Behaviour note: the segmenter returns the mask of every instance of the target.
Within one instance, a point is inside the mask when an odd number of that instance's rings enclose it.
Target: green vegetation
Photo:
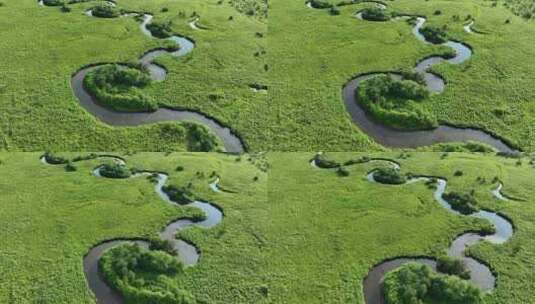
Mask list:
[[[377,120],[387,125],[397,129],[409,130],[428,129],[437,127],[438,123],[435,116],[428,112],[421,106],[421,101],[429,97],[429,93],[425,87],[412,80],[396,80],[388,75],[380,75],[363,81],[356,92],[359,104]]]
[[[167,38],[173,35],[171,26],[171,22],[164,22],[166,23],[158,22],[151,22],[151,23],[147,25],[147,29],[151,32],[153,36],[160,38]]]
[[[66,173],[62,165],[45,165],[39,161],[40,153],[0,153],[0,190],[2,194],[0,239],[9,239],[0,250],[0,303],[15,303],[94,304],[95,300],[87,285],[83,270],[82,259],[92,247],[106,240],[121,238],[141,238],[153,242],[163,227],[179,218],[201,219],[204,214],[197,209],[165,203],[154,191],[154,183],[144,176],[121,180],[98,178],[89,173],[107,160],[94,158],[88,153],[62,153],[56,155],[65,159],[87,159],[74,163],[79,170]],[[111,272],[110,278],[123,290],[133,297],[148,295],[154,300],[156,291],[164,291],[160,295],[190,295],[199,303],[268,303],[261,294],[268,282],[268,278],[252,275],[266,268],[266,249],[268,245],[264,228],[269,226],[270,217],[258,217],[271,209],[266,202],[266,174],[251,163],[257,156],[244,155],[241,162],[235,162],[235,156],[216,153],[139,153],[123,155],[129,167],[168,172],[170,185],[191,185],[192,193],[221,206],[226,215],[222,223],[212,229],[192,228],[182,232],[179,236],[197,246],[203,251],[198,265],[182,270],[174,257],[167,256],[165,244],[157,244],[151,252],[126,247],[108,252],[106,261],[101,266]],[[212,180],[209,176],[212,171],[217,171],[226,187],[240,190],[235,193],[215,193],[207,186]],[[185,169],[179,173],[174,171],[177,164],[182,164]],[[134,264],[134,259],[139,262],[143,259],[151,264]],[[133,298],[129,303],[148,303],[142,300],[136,302]],[[252,181],[255,176],[260,177],[256,183]],[[150,303],[166,303],[159,300]],[[202,178],[197,172],[205,173]]]
[[[532,239],[535,227],[531,224],[535,217],[535,205],[531,204],[535,191],[531,185],[535,171],[524,156],[522,166],[516,167],[516,159],[503,158],[487,154],[450,153],[442,160],[442,153],[327,153],[323,156],[333,162],[343,164],[355,159],[354,165],[343,166],[350,172],[350,178],[340,178],[335,170],[314,168],[308,164],[314,153],[270,153],[271,167],[268,177],[269,218],[270,222],[266,239],[273,240],[268,246],[269,273],[273,278],[268,285],[271,303],[309,303],[313,304],[356,303],[363,304],[362,281],[372,267],[387,259],[403,256],[442,256],[454,238],[467,230],[484,231],[488,223],[477,218],[460,216],[444,209],[433,197],[434,188],[430,188],[422,181],[399,186],[393,186],[367,182],[365,178],[367,173],[376,168],[391,166],[377,161],[361,163],[362,159],[388,158],[401,163],[401,173],[410,172],[414,175],[440,176],[448,180],[447,191],[467,193],[474,189],[474,194],[482,208],[504,212],[515,224],[515,236],[502,246],[483,242],[469,249],[469,254],[488,264],[497,275],[498,283],[492,292],[481,294],[486,304],[521,303],[535,303],[530,291],[535,287],[532,262],[535,258],[535,243]],[[473,288],[466,286],[466,281],[454,276],[449,277],[431,272],[444,296],[463,295],[470,296]],[[502,179],[505,192],[530,198],[523,203],[498,201],[490,193],[497,186],[491,182],[495,175]],[[427,297],[422,303],[461,303],[466,304],[471,302],[437,301]],[[453,172],[461,167],[465,175],[453,178]],[[487,180],[483,185],[477,179],[478,175]]]
[[[381,149],[352,123],[342,99],[341,88],[349,79],[364,73],[387,71],[411,70],[418,61],[432,55],[451,55],[451,49],[441,45],[425,44],[415,38],[411,27],[403,19],[386,22],[371,22],[351,17],[359,10],[375,7],[375,3],[354,3],[350,1],[322,0],[329,5],[349,4],[338,6],[341,16],[335,20],[324,11],[308,8],[298,1],[272,0],[269,12],[268,53],[270,66],[269,103],[274,110],[269,113],[270,146],[264,149],[290,151],[369,151]],[[473,48],[473,56],[462,65],[438,64],[431,70],[446,80],[446,90],[440,94],[434,94],[417,105],[434,120],[460,126],[474,126],[488,131],[506,139],[527,152],[535,149],[535,134],[530,126],[535,125],[535,90],[532,73],[535,68],[535,48],[532,41],[535,34],[535,23],[516,16],[503,6],[504,1],[500,0],[497,6],[492,5],[493,1],[477,0],[436,0],[430,1],[397,0],[385,2],[390,12],[427,17],[426,25],[446,30],[449,39],[463,42]],[[466,33],[463,28],[469,16],[474,22],[473,29],[486,34]],[[518,3],[532,4],[532,0],[509,0]],[[434,15],[438,9],[442,14]]]
[[[125,299],[129,303],[137,303],[188,304],[195,303],[193,296],[188,292],[176,287],[173,277],[183,274],[183,266],[176,258],[162,251],[149,251],[140,247],[135,244],[130,245],[122,245],[112,248],[104,254],[99,263],[99,267],[109,283],[115,289],[120,290]]]
[[[470,214],[478,211],[478,204],[476,200],[472,195],[468,194],[463,194],[456,192],[447,192],[449,193],[444,193],[442,197],[449,203],[450,203],[453,209],[463,214]],[[455,174],[455,176],[460,176],[463,174]]]
[[[389,13],[384,9],[383,9],[376,7],[370,7],[372,8],[368,8],[364,9],[361,13],[363,19],[373,21],[386,21],[390,20],[391,17]]]
[[[151,83],[150,77],[147,73],[135,68],[126,67],[115,65],[106,65],[89,72],[84,79],[84,86],[102,105],[118,111],[154,111],[158,108],[158,104],[154,100],[143,93],[140,89],[147,86]]]
[[[112,178],[127,178],[131,176],[132,174],[131,170],[129,168],[122,164],[116,163],[106,163],[100,167],[99,172],[103,177]]]
[[[340,163],[330,160],[322,153],[319,153],[315,155],[313,160],[314,160],[315,165],[321,168],[335,168],[340,167]]]
[[[173,185],[167,185],[162,188],[162,189],[169,197],[172,201],[177,203],[180,204],[187,204],[193,202],[193,200],[191,197],[191,191],[183,187],[181,187]]]
[[[474,304],[483,303],[483,299],[482,292],[475,286],[454,276],[447,276],[434,273],[430,267],[426,265],[412,263],[408,263],[393,271],[387,274],[384,282],[385,298],[389,304],[439,303],[464,304],[469,303]]]
[[[373,172],[373,176],[376,181],[381,183],[388,184],[402,184],[406,182],[406,177],[399,172],[400,171],[393,168],[380,168]]]
[[[43,0],[43,4],[46,6],[62,6],[66,3],[62,0]]]
[[[437,270],[442,273],[450,275],[454,275],[459,277],[463,279],[470,279],[470,273],[464,264],[462,260],[454,258],[445,255],[437,258]]]
[[[448,40],[448,36],[446,32],[442,29],[438,27],[434,26],[425,26],[421,28],[420,27],[419,31],[426,39],[428,41],[432,43],[438,44],[446,42]]]
[[[25,0],[6,2],[6,9],[0,9],[0,26],[11,30],[0,32],[0,50],[4,55],[0,61],[0,109],[0,150],[31,151],[102,151],[108,149],[114,151],[136,150],[147,151],[185,151],[197,145],[189,143],[193,122],[171,122],[123,127],[112,127],[96,119],[79,105],[71,90],[70,77],[82,67],[92,64],[134,61],[147,51],[156,48],[166,48],[171,44],[165,39],[152,39],[140,32],[140,21],[133,17],[109,19],[88,17],[83,13],[102,2],[92,1],[66,4],[72,13],[64,14],[58,8],[37,5],[37,1]],[[266,49],[267,38],[257,38],[254,33],[267,33],[267,21],[262,18],[255,18],[239,13],[227,0],[219,4],[215,1],[171,2],[164,0],[129,0],[119,1],[120,10],[152,13],[155,23],[171,22],[172,32],[192,38],[196,42],[194,52],[178,59],[171,56],[158,57],[158,63],[168,70],[167,79],[139,89],[146,99],[156,101],[159,105],[198,111],[218,120],[239,135],[250,149],[258,151],[269,145],[266,129],[268,113],[272,107],[266,102],[267,94],[254,93],[247,85],[254,83],[268,83],[265,69],[266,55],[252,56],[256,52]],[[188,23],[194,11],[201,17],[203,25],[210,29],[201,31],[191,29]],[[209,96],[215,94],[221,98],[212,101]],[[164,7],[168,7],[168,13],[159,11]],[[234,15],[232,24],[226,19]]]
[[[456,236],[466,231],[483,231],[489,224],[481,219],[456,215],[440,206],[433,196],[433,191],[422,181],[394,187],[370,182],[365,177],[372,170],[390,165],[376,160],[386,158],[401,163],[401,172],[442,177],[448,180],[448,192],[472,193],[482,208],[502,212],[515,223],[515,236],[503,246],[482,242],[469,249],[469,255],[489,264],[499,281],[494,292],[482,294],[486,304],[533,303],[531,291],[535,288],[535,248],[533,220],[535,216],[535,190],[532,186],[535,170],[528,157],[499,157],[489,154],[449,153],[445,159],[442,153],[397,153],[328,153],[325,158],[339,164],[354,163],[343,168],[351,174],[349,178],[338,177],[337,171],[310,167],[311,153],[276,153],[235,156],[215,153],[140,153],[121,155],[129,167],[169,173],[168,185],[187,188],[192,195],[217,204],[225,213],[223,221],[212,229],[193,228],[182,231],[178,236],[202,249],[199,264],[182,271],[171,256],[168,244],[154,241],[163,227],[179,218],[203,218],[199,209],[164,203],[154,191],[154,181],[150,176],[116,180],[95,177],[89,172],[106,161],[88,153],[63,153],[54,155],[75,162],[77,171],[66,173],[63,165],[46,165],[39,161],[40,153],[0,153],[0,190],[2,194],[0,238],[9,240],[0,249],[1,303],[94,303],[82,270],[82,257],[94,246],[105,240],[120,238],[141,238],[151,242],[151,252],[127,247],[108,252],[105,264],[117,286],[134,294],[141,290],[167,290],[172,295],[190,295],[199,303],[363,303],[362,282],[372,266],[390,258],[401,256],[441,256]],[[439,284],[443,295],[469,295],[470,288],[455,277],[448,277],[431,272],[428,277]],[[525,202],[499,201],[492,196],[496,176],[503,184],[507,194],[525,198]],[[216,193],[208,187],[215,175],[220,176],[222,187],[237,191]],[[118,262],[142,259],[159,262],[147,269],[140,264]],[[455,263],[445,262],[449,271],[459,273]],[[452,176],[459,167],[465,173],[458,177]],[[267,174],[259,168],[269,168]]]
[[[98,5],[92,8],[92,15],[96,17],[107,18],[115,18],[120,16],[120,12],[116,7],[109,5]]]

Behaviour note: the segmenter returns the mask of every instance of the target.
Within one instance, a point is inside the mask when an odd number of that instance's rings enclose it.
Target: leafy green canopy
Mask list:
[[[150,251],[142,248],[135,244],[126,244],[112,248],[103,255],[99,263],[99,269],[104,275],[111,286],[121,292],[127,303],[140,304],[154,303],[163,304],[187,304],[194,303],[194,297],[188,292],[178,287],[174,278],[177,275],[183,273],[183,265],[174,257],[162,251]]]
[[[101,104],[114,110],[123,111],[154,111],[158,108],[158,104],[151,98],[145,95],[140,89],[149,85],[151,82],[150,76],[146,73],[138,69],[111,64],[103,66],[88,73],[84,80],[84,86]]]
[[[390,304],[420,304],[432,302],[448,303],[453,304],[478,304],[483,303],[482,292],[475,286],[455,276],[444,275],[433,272],[429,266],[415,263],[408,263],[393,271],[387,274],[383,285],[386,302]]]
[[[426,88],[415,81],[411,80],[396,80],[387,75],[381,75],[363,81],[357,89],[358,100],[362,107],[375,119],[391,127],[398,129],[408,130],[427,129],[436,128],[438,124],[436,117],[426,110],[420,102],[429,97],[429,92]]]

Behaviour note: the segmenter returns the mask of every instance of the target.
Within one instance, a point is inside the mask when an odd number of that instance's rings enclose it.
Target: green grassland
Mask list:
[[[440,46],[423,44],[412,35],[410,26],[404,21],[372,22],[355,19],[354,12],[367,7],[374,7],[373,3],[362,3],[338,7],[341,15],[333,16],[326,10],[310,9],[301,1],[276,1],[270,1],[269,32],[268,40],[270,69],[270,101],[274,109],[271,113],[272,121],[273,147],[282,150],[353,150],[366,151],[379,148],[350,121],[341,97],[341,87],[355,75],[368,72],[410,69],[420,60],[433,54],[444,54],[447,50]],[[423,107],[437,117],[440,122],[482,128],[503,137],[524,150],[535,148],[535,94],[532,71],[535,66],[535,49],[532,38],[535,33],[534,21],[517,16],[499,0],[495,8],[492,1],[436,0],[385,0],[391,11],[428,16],[428,25],[446,26],[451,39],[463,41],[473,47],[473,58],[460,65],[441,64],[433,69],[446,79],[446,89],[444,93],[433,96],[422,103]],[[466,33],[463,29],[467,17],[474,19],[474,29],[485,34]],[[341,1],[332,0],[328,3],[336,4]]]
[[[347,167],[350,173],[349,177],[339,177],[335,171],[315,168],[308,164],[314,154],[298,153],[279,153],[270,155],[271,165],[268,192],[272,224],[269,235],[277,240],[269,248],[270,266],[277,274],[269,285],[273,303],[362,303],[362,280],[372,266],[386,259],[401,256],[441,255],[454,237],[467,229],[477,229],[482,223],[470,218],[456,216],[439,206],[432,193],[423,183],[395,186],[370,183],[365,174],[381,164],[359,164]],[[516,159],[508,159],[487,155],[462,154],[422,153],[405,154],[400,158],[400,154],[338,153],[327,153],[327,157],[342,163],[363,156],[390,158],[400,163],[402,172],[407,173],[441,176],[448,179],[448,191],[470,192],[473,188],[481,207],[502,212],[512,219],[516,229],[513,238],[504,245],[480,244],[470,250],[473,255],[490,264],[498,276],[497,289],[486,297],[486,303],[535,303],[532,293],[534,278],[535,245],[533,241],[535,210],[532,183],[535,167],[524,158],[519,166]],[[493,198],[490,191],[497,186],[490,181],[496,176],[502,180],[505,194],[527,199],[523,202],[504,202]],[[463,176],[454,176],[455,170],[463,170]],[[486,179],[485,184],[477,181],[478,176]]]
[[[130,167],[169,172],[171,184],[183,186],[191,182],[194,196],[222,206],[225,216],[219,226],[206,230],[195,227],[179,234],[198,245],[202,252],[200,263],[176,278],[176,284],[194,295],[199,303],[362,303],[362,281],[371,267],[385,259],[399,256],[442,255],[454,237],[465,231],[486,227],[485,221],[473,218],[457,216],[439,206],[432,196],[432,191],[422,183],[395,186],[371,183],[365,177],[370,170],[384,165],[368,163],[348,166],[349,177],[340,177],[336,172],[312,167],[309,163],[314,153],[271,153],[267,155],[245,155],[240,157],[211,153],[138,153],[122,155]],[[94,303],[86,284],[82,268],[82,258],[92,246],[106,239],[130,237],[152,237],[172,219],[198,214],[198,210],[164,204],[155,194],[151,183],[145,178],[118,180],[94,178],[89,172],[105,160],[75,162],[76,172],[68,172],[60,165],[54,166],[41,164],[38,153],[2,153],[0,157],[0,192],[2,196],[0,220],[3,224],[0,236],[4,241],[0,253],[0,303]],[[514,237],[503,245],[480,244],[470,249],[472,255],[488,263],[497,275],[497,289],[486,296],[486,303],[535,303],[531,292],[534,288],[535,244],[533,240],[535,212],[534,189],[535,167],[526,156],[520,159],[498,157],[491,154],[439,153],[327,153],[327,158],[342,162],[364,156],[390,158],[400,163],[402,172],[440,176],[448,179],[448,191],[468,192],[473,190],[480,207],[503,212],[515,225]],[[498,177],[504,184],[503,193],[524,201],[500,201],[491,196],[491,190],[497,186],[494,177]],[[213,193],[208,186],[213,170],[221,176],[221,186],[238,193]],[[72,159],[81,153],[62,154]],[[177,166],[183,166],[185,171],[176,171]],[[462,169],[463,176],[454,173]]]
[[[49,149],[65,151],[134,149],[151,151],[188,150],[188,123],[166,123],[136,127],[114,128],[101,123],[79,106],[70,88],[70,76],[80,68],[93,63],[134,61],[149,49],[166,46],[165,41],[147,37],[141,33],[138,22],[131,17],[113,19],[88,17],[82,13],[100,2],[94,1],[69,5],[71,13],[62,13],[58,7],[41,7],[34,0],[6,1],[0,8],[0,26],[5,29],[0,34],[0,47],[3,55],[0,61],[0,148],[12,150],[38,150]],[[155,84],[143,91],[162,105],[198,110],[228,125],[243,138],[247,146],[256,147],[265,141],[261,124],[256,122],[266,111],[266,94],[253,92],[248,85],[255,83],[265,84],[264,58],[265,38],[257,37],[256,32],[264,34],[267,29],[266,18],[262,13],[263,6],[259,6],[252,17],[249,12],[251,5],[244,1],[224,1],[220,4],[215,1],[158,0],[154,1],[119,0],[118,9],[151,13],[155,16],[155,21],[172,21],[172,31],[190,37],[196,42],[196,49],[186,57],[177,59],[170,56],[158,60],[168,71],[168,78],[163,82]],[[207,30],[193,30],[188,24],[194,11],[200,17],[199,24]]]
[[[0,233],[3,244],[0,250],[0,303],[94,303],[93,296],[87,287],[82,268],[82,257],[95,245],[105,240],[117,238],[157,237],[157,233],[169,222],[177,218],[199,214],[198,209],[172,206],[161,201],[154,191],[154,185],[144,177],[122,180],[98,179],[91,174],[91,170],[106,160],[95,160],[76,162],[77,172],[66,172],[62,166],[43,165],[39,160],[39,154],[34,153],[0,154],[0,189],[1,197],[0,218],[3,224]],[[255,303],[266,278],[254,274],[265,268],[263,232],[258,228],[264,226],[261,222],[268,221],[266,199],[266,174],[259,169],[262,159],[257,157],[250,161],[244,155],[239,162],[235,157],[221,154],[198,154],[176,153],[166,155],[162,154],[138,154],[126,156],[127,166],[167,172],[170,176],[169,184],[184,186],[191,182],[195,196],[214,203],[223,209],[225,217],[219,225],[209,230],[192,228],[182,232],[184,238],[193,242],[201,248],[202,254],[199,264],[186,270],[185,275],[176,279],[178,284],[195,295],[199,303]],[[214,193],[207,185],[214,180],[208,176],[214,171],[221,176],[221,186],[237,193]],[[66,156],[71,158],[82,154],[74,153]],[[177,166],[183,166],[183,171],[175,171]]]

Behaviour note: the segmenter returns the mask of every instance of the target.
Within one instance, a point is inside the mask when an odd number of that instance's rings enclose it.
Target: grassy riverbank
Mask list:
[[[182,133],[169,130],[169,123],[127,128],[114,128],[101,123],[79,106],[71,91],[70,76],[85,65],[106,62],[126,62],[136,60],[149,49],[168,46],[163,40],[151,39],[142,34],[134,17],[116,18],[94,18],[84,15],[85,10],[94,6],[97,1],[69,5],[71,12],[63,14],[58,7],[41,7],[34,0],[6,1],[0,8],[0,26],[11,29],[0,33],[0,47],[3,55],[0,61],[0,109],[0,148],[14,150],[65,150],[69,151],[134,149],[151,151],[188,150],[188,124],[171,123],[179,128],[185,127]],[[257,147],[264,141],[263,128],[257,121],[266,108],[266,94],[253,92],[249,85],[255,83],[265,84],[264,58],[253,54],[265,48],[265,38],[256,37],[257,32],[265,34],[267,26],[263,18],[240,13],[229,3],[178,1],[159,1],[124,0],[117,3],[121,9],[149,12],[155,15],[155,22],[172,21],[172,31],[195,39],[197,48],[185,58],[165,57],[158,61],[169,70],[167,79],[142,91],[161,105],[198,110],[228,125],[242,137],[248,146]],[[207,30],[194,30],[188,24],[194,11],[200,18],[198,23]],[[240,1],[235,1],[235,5],[248,6]]]
[[[268,39],[271,87],[270,101],[276,110],[271,113],[274,147],[285,150],[368,150],[378,148],[351,121],[341,97],[341,87],[355,75],[367,72],[410,69],[420,60],[433,54],[443,54],[447,50],[440,46],[426,45],[417,40],[411,32],[411,27],[404,21],[371,22],[355,19],[354,13],[366,7],[375,7],[374,3],[363,3],[338,7],[341,15],[333,16],[326,10],[310,9],[300,1],[284,1],[276,0],[271,2]],[[533,37],[535,33],[535,22],[516,16],[499,1],[495,8],[490,1],[395,0],[386,2],[390,10],[402,13],[424,15],[428,17],[428,26],[447,26],[448,37],[468,43],[474,50],[473,58],[460,65],[441,64],[433,69],[446,79],[446,91],[421,102],[423,109],[433,114],[439,121],[459,125],[479,127],[503,137],[527,151],[534,149],[535,93],[531,72],[535,67]],[[473,29],[487,34],[466,33],[463,28],[470,18],[475,20]],[[333,5],[341,1],[330,0]]]
[[[362,281],[372,266],[386,259],[399,256],[426,255],[436,257],[444,253],[452,239],[463,231],[480,229],[486,224],[482,220],[454,215],[441,207],[433,198],[432,190],[423,183],[404,185],[384,185],[371,183],[365,177],[370,170],[387,165],[379,163],[355,164],[346,168],[350,176],[342,177],[334,171],[311,167],[309,163],[314,153],[272,153],[267,156],[271,167],[267,174],[258,169],[266,161],[259,157],[240,157],[218,154],[164,153],[141,153],[124,156],[129,167],[169,172],[169,184],[184,186],[191,182],[193,195],[221,206],[225,215],[221,224],[208,230],[191,229],[181,235],[201,248],[201,260],[176,278],[176,285],[192,293],[199,303],[362,303]],[[53,166],[42,164],[37,153],[2,153],[0,157],[0,192],[2,196],[0,219],[3,225],[0,236],[5,241],[0,251],[0,303],[32,303],[38,299],[44,303],[94,303],[82,270],[82,258],[92,246],[106,239],[128,237],[152,237],[172,219],[198,213],[195,209],[171,206],[161,201],[146,178],[124,179],[97,179],[89,172],[104,160],[75,161],[76,171],[67,173],[62,165]],[[390,158],[400,163],[402,172],[445,177],[448,181],[448,191],[473,194],[480,207],[504,213],[515,225],[514,237],[504,245],[480,244],[470,250],[473,255],[489,264],[497,274],[497,289],[485,297],[488,304],[515,303],[535,303],[530,294],[534,288],[535,246],[532,236],[535,232],[535,191],[531,185],[535,175],[535,166],[526,158],[518,160],[487,155],[427,153],[329,153],[325,156],[341,163],[364,156]],[[499,201],[490,194],[496,187],[495,176],[504,183],[503,193],[526,201]],[[208,188],[213,170],[221,176],[221,187],[238,193],[215,193]],[[81,154],[60,154],[72,158]]]

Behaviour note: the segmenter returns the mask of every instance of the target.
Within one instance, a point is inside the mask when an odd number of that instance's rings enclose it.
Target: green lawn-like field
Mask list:
[[[170,176],[169,184],[183,186],[191,182],[194,196],[214,203],[222,208],[225,216],[220,224],[208,230],[194,228],[179,234],[201,248],[201,260],[176,278],[176,284],[194,295],[198,303],[363,303],[362,281],[372,266],[386,259],[401,256],[438,256],[444,253],[453,238],[464,231],[482,229],[486,221],[456,215],[444,209],[433,198],[432,190],[422,183],[395,186],[372,183],[365,178],[368,171],[387,164],[369,163],[346,166],[350,176],[341,177],[335,171],[316,168],[309,164],[314,153],[275,153],[240,157],[206,153],[138,153],[124,156],[129,167],[168,172]],[[112,238],[152,237],[171,220],[198,213],[195,209],[172,206],[161,201],[154,192],[153,185],[145,178],[118,180],[95,178],[90,171],[105,159],[75,162],[76,172],[66,172],[62,165],[46,165],[40,162],[38,153],[2,153],[0,157],[0,191],[3,200],[0,207],[1,239],[5,241],[0,249],[0,303],[93,303],[92,295],[86,284],[81,260],[93,245]],[[479,207],[503,213],[514,222],[514,236],[504,245],[479,244],[469,250],[472,255],[489,264],[497,276],[497,288],[485,297],[486,303],[535,303],[531,292],[534,288],[535,250],[534,233],[535,205],[533,183],[535,168],[528,156],[520,159],[499,157],[492,154],[438,153],[326,153],[327,158],[341,162],[366,156],[389,158],[400,163],[402,173],[439,176],[448,179],[448,191],[473,192]],[[215,193],[208,188],[213,170],[221,177],[221,186],[237,193]],[[503,194],[522,200],[500,201],[492,196],[491,191],[496,188],[495,176],[503,183]],[[60,154],[70,158],[83,154]],[[178,166],[184,167],[184,171],[175,171]]]
[[[268,46],[270,67],[270,98],[274,111],[270,112],[272,119],[273,146],[281,150],[328,150],[332,151],[351,150],[367,151],[378,147],[353,124],[345,108],[341,95],[341,87],[355,75],[368,72],[410,69],[420,60],[433,54],[442,54],[446,49],[440,46],[426,45],[417,40],[411,32],[411,26],[404,21],[370,22],[355,18],[355,13],[363,8],[374,7],[375,3],[362,3],[338,7],[341,15],[333,16],[326,10],[308,8],[303,1],[275,1],[270,1]],[[465,42],[473,48],[473,58],[460,65],[441,64],[432,69],[446,79],[446,91],[422,102],[423,107],[437,117],[439,121],[457,125],[477,127],[498,135],[525,150],[533,150],[535,141],[535,95],[533,71],[535,67],[534,22],[515,15],[499,1],[495,8],[492,1],[395,0],[386,2],[390,11],[427,17],[429,25],[444,26],[451,39]],[[470,19],[474,19],[473,29],[484,34],[466,33],[463,27]],[[519,7],[521,1],[508,1]],[[332,5],[342,1],[328,0]]]
[[[59,7],[39,6],[36,0],[16,1],[2,1],[0,8],[0,25],[4,30],[0,34],[0,47],[2,55],[0,62],[0,145],[1,149],[33,151],[47,149],[63,151],[135,149],[149,151],[188,150],[188,123],[166,123],[133,127],[110,127],[97,120],[80,106],[71,91],[70,78],[80,68],[94,63],[136,61],[140,55],[153,48],[168,46],[164,40],[152,39],[142,34],[133,16],[112,19],[87,17],[83,12],[101,2],[93,1],[68,5],[72,12],[62,13]],[[267,28],[265,7],[251,1],[184,1],[162,0],[149,1],[133,0],[119,0],[117,4],[118,9],[154,14],[155,22],[172,21],[172,32],[192,38],[197,43],[193,52],[182,58],[165,57],[157,59],[168,71],[167,79],[145,89],[146,93],[157,101],[160,105],[197,110],[231,127],[248,146],[257,147],[264,141],[263,126],[256,121],[267,111],[265,93],[256,93],[248,86],[252,84],[266,84],[264,66],[265,38],[259,37],[257,33],[265,36]],[[188,24],[195,12],[199,18],[198,24],[203,30],[192,29]]]

